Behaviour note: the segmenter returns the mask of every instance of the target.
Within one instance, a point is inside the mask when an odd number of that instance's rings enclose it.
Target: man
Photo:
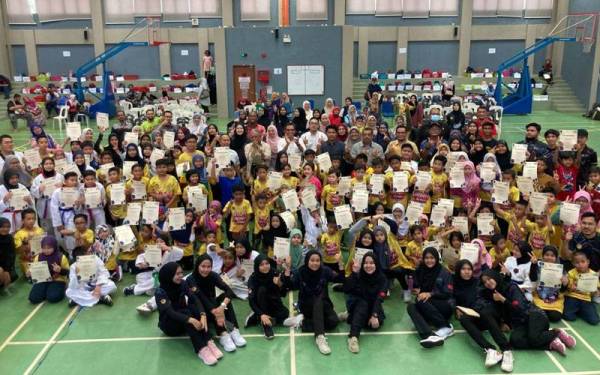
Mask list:
[[[369,166],[370,166],[374,158],[379,157],[383,158],[383,148],[378,144],[373,141],[373,129],[368,127],[363,130],[362,135],[362,140],[354,145],[351,150],[351,155],[353,159],[357,157],[357,155],[362,154],[366,154],[368,159],[367,162]]]
[[[247,119],[247,126],[246,124],[247,133],[249,134],[254,130],[258,130],[260,134],[261,139],[264,138],[266,131],[265,127],[257,123],[258,117],[256,111],[252,111],[248,114]]]
[[[558,130],[553,129],[549,129],[544,133],[544,137],[547,144],[548,149],[552,157],[548,160],[552,163],[547,166],[546,173],[552,175],[554,168],[558,165],[559,151],[560,153],[559,142],[559,136],[560,134]]]
[[[248,167],[262,164],[269,165],[271,158],[271,150],[269,145],[265,142],[261,141],[262,138],[259,130],[255,129],[250,132],[250,140],[252,141],[244,146],[244,152],[248,163]]]
[[[13,138],[9,135],[5,134],[0,136],[0,171],[4,167],[5,161],[5,157],[11,155],[15,156],[22,162],[23,157],[23,153],[16,151],[15,153],[14,149]]]
[[[575,146],[577,153],[576,159],[576,163],[579,167],[579,170],[577,178],[577,186],[585,186],[588,180],[590,168],[595,165],[597,165],[597,153],[591,148],[587,146],[588,135],[588,131],[585,129],[578,129],[577,134],[577,143]]]
[[[224,147],[229,148],[230,158],[237,170],[239,169],[240,162],[239,157],[236,151],[230,148],[231,139],[229,135],[227,134],[221,134],[219,138],[219,143],[220,147]]]
[[[11,88],[12,90],[10,79],[3,75],[0,75],[0,92],[4,92],[4,99],[9,99]]]
[[[420,147],[420,154],[421,158],[428,159],[432,158],[438,150],[438,146],[442,143],[447,143],[441,138],[442,128],[439,123],[433,122],[429,127],[429,134],[428,138],[422,141]]]
[[[449,130],[443,131],[447,126],[439,108],[431,108],[428,119],[424,120],[422,126],[417,129],[413,130],[416,136],[415,143],[419,145],[428,137],[429,133],[429,129],[433,123],[437,123],[442,130],[440,137],[444,137],[444,134],[449,134]]]
[[[175,133],[178,129],[180,127],[172,123],[173,117],[173,115],[171,111],[167,110],[168,111],[164,111],[163,117],[158,129],[163,135],[165,131],[170,131]]]
[[[18,94],[14,94],[13,99],[8,101],[7,106],[7,113],[11,124],[14,130],[18,129],[17,128],[17,119],[25,119],[27,122],[27,126],[31,127],[33,121],[33,117],[30,113],[26,112],[24,103],[21,100],[21,95],[17,93]]]
[[[493,122],[493,120],[490,116],[485,106],[479,106],[476,112],[476,118],[472,120],[477,124],[477,125],[479,132],[480,137],[482,134],[482,126],[484,122],[491,121]],[[493,133],[493,137],[497,135],[497,133],[494,125]]]
[[[373,94],[377,92],[377,93],[382,92],[382,87],[378,84],[378,80],[377,76],[373,76],[372,75],[370,84],[368,86],[366,95],[365,100],[369,101],[372,98]]]
[[[563,242],[566,246],[568,240],[568,247],[565,252],[569,259],[574,251],[581,251],[585,253],[590,261],[590,268],[596,272],[600,270],[600,234],[597,233],[596,229],[597,221],[594,212],[587,212],[582,215],[580,222],[580,231],[575,233],[567,232],[565,238],[567,241]]]
[[[498,142],[494,134],[495,127],[495,123],[492,121],[484,121],[482,125],[482,132],[481,136],[482,142],[486,151],[490,153],[490,150],[494,149],[498,143]]]
[[[328,153],[332,159],[338,159],[342,160],[344,154],[345,146],[343,142],[339,141],[338,136],[337,127],[333,125],[329,125],[326,129],[327,141],[321,144],[317,153],[319,154],[324,153]]]
[[[327,141],[327,137],[324,133],[319,130],[319,120],[315,118],[311,118],[309,122],[309,131],[305,133],[300,136],[300,142],[304,144],[306,149],[311,149],[316,152],[320,144]]]
[[[538,140],[539,133],[541,130],[541,126],[536,123],[530,123],[526,125],[526,135],[524,141],[519,142],[519,144],[526,144],[529,154],[528,160],[537,160],[537,158],[542,157],[547,163],[551,163],[552,155],[549,150],[546,144]]]
[[[397,125],[395,133],[396,139],[390,142],[387,147],[385,152],[386,156],[392,155],[396,155],[401,156],[401,147],[404,143],[408,143],[413,147],[413,151],[415,155],[419,155],[419,150],[416,144],[407,138],[408,131],[405,125]]]
[[[112,132],[116,134],[121,142],[124,140],[124,134],[127,132],[131,132],[133,125],[129,121],[126,116],[124,110],[119,110],[116,114],[117,122],[112,125]]]
[[[306,145],[304,143],[300,142],[299,138],[295,136],[296,132],[295,125],[292,123],[290,123],[285,126],[284,133],[284,139],[287,145],[281,150],[289,155],[295,154],[293,155],[303,155],[306,149]]]
[[[156,117],[155,118],[155,113],[153,109],[148,109],[146,112],[146,119],[141,125],[142,130],[144,134],[151,134],[154,130],[160,123],[160,119]]]
[[[45,107],[49,118],[52,114],[52,112],[56,112],[57,116],[59,114],[59,110],[58,103],[60,96],[56,91],[54,86],[49,84],[48,89],[48,90],[45,97]]]

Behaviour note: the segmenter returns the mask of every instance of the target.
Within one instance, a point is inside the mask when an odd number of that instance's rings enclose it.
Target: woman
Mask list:
[[[496,271],[488,270],[481,275],[481,282],[484,287],[479,296],[494,307],[494,308],[511,327],[510,343],[514,349],[535,349],[556,351],[562,355],[566,355],[566,348],[573,348],[576,344],[575,339],[562,329],[550,329],[548,318],[540,309],[532,305],[525,297],[518,285],[506,282]]]
[[[41,242],[41,253],[34,257],[33,262],[46,262],[50,276],[50,280],[33,280],[34,284],[29,295],[29,301],[33,304],[37,304],[46,300],[51,303],[56,303],[60,301],[64,298],[67,278],[69,271],[69,263],[65,255],[60,252],[56,239],[52,236],[45,236]],[[31,274],[28,269],[26,276],[31,279]]]
[[[328,116],[332,113],[335,106],[334,101],[332,98],[327,98],[324,105],[323,109],[323,113],[327,114]]]
[[[282,286],[277,269],[277,264],[273,259],[261,254],[254,259],[254,271],[248,281],[249,294],[248,299],[251,310],[250,314],[246,319],[245,327],[252,326],[258,324],[262,326],[264,332],[265,338],[269,340],[274,338],[273,324],[282,324],[288,318],[289,312],[288,308],[283,304],[281,298],[286,294],[285,290]]]
[[[46,134],[44,130],[40,125],[35,124],[30,127],[30,129],[32,136],[31,143],[31,147],[33,148],[37,147],[37,142],[40,137],[44,137],[46,138],[48,143],[47,148],[51,151],[55,149],[59,145],[56,143],[51,135]]]
[[[446,138],[452,135],[456,135],[461,136],[462,132],[465,122],[465,116],[462,111],[460,102],[454,102],[452,105],[452,111],[446,115],[447,128],[450,133],[445,135]]]
[[[50,199],[53,192],[58,188],[62,187],[63,180],[63,176],[55,171],[55,163],[53,159],[47,156],[46,158],[42,159],[41,168],[41,172],[33,181],[31,188],[31,193],[36,202],[36,209],[40,225],[46,233],[50,233],[54,230],[50,210]]]
[[[19,178],[19,183],[26,187],[28,189],[30,188],[33,180],[32,176],[24,169],[20,161],[15,155],[9,155],[4,158],[4,164],[1,172],[0,173],[0,184],[5,184],[5,180],[4,175],[9,169],[14,171],[18,174]]]
[[[207,253],[197,257],[192,274],[187,278],[185,282],[195,296],[199,299],[206,310],[207,314],[207,322],[214,325],[220,343],[227,352],[235,351],[237,347],[242,347],[246,345],[245,339],[241,336],[234,309],[231,301],[235,295],[231,289],[221,278],[218,274],[212,271],[213,263],[212,259]],[[222,295],[216,296],[216,287],[223,291]],[[228,328],[231,327],[230,333]]]
[[[499,166],[502,171],[512,169],[513,165],[511,161],[511,153],[505,140],[499,140],[495,148],[495,155]]]
[[[345,280],[344,287],[344,291],[347,296],[348,316],[347,321],[351,328],[348,337],[348,348],[351,353],[359,353],[359,345],[358,340],[360,332],[363,328],[369,328],[376,330],[382,325],[385,318],[382,304],[386,295],[387,285],[387,281],[379,266],[377,261],[373,253],[369,252],[363,256],[361,263],[354,262],[351,276]]]
[[[18,278],[15,267],[16,255],[16,251],[14,239],[10,233],[10,222],[7,218],[0,217],[0,290],[7,287]]]
[[[307,115],[306,110],[301,107],[299,107],[294,110],[293,114],[292,123],[294,124],[296,131],[297,134],[302,134],[306,132],[307,130]]]
[[[500,328],[500,315],[495,312],[494,309],[486,308],[487,304],[483,301],[478,301],[478,296],[479,278],[473,276],[473,266],[469,260],[462,259],[458,261],[455,266],[453,282],[453,293],[456,303],[457,308],[456,313],[458,319],[469,335],[486,353],[485,366],[491,367],[502,361],[501,369],[506,372],[511,372],[513,365],[513,357],[510,344]],[[483,330],[488,330],[497,345],[491,344],[483,334]],[[472,310],[461,310],[461,307],[466,308]],[[474,310],[478,316],[472,313]]]
[[[424,112],[423,108],[422,103],[418,102],[417,96],[413,94],[410,97],[408,103],[410,126],[413,129],[419,129],[423,121]],[[410,139],[414,142],[418,132],[416,131],[411,131],[410,135]]]
[[[331,282],[344,282],[344,266],[338,253],[338,272],[332,271],[330,267],[323,267],[321,255],[318,251],[312,250],[307,252],[304,260],[304,264],[298,271],[291,275],[291,257],[286,258],[286,267],[284,277],[284,284],[289,290],[299,290],[298,301],[298,307],[304,318],[302,326],[303,331],[314,332],[315,340],[317,347],[322,354],[327,355],[332,352],[325,337],[325,330],[333,330],[337,325],[339,320],[328,294],[328,284]]]
[[[340,114],[340,108],[336,106],[329,115],[329,119],[330,125],[334,125],[334,126],[338,127],[343,125],[343,118]]]
[[[275,125],[269,125],[266,132],[265,137],[266,142],[269,146],[271,150],[271,156],[270,167],[273,168],[276,164],[278,152],[283,149],[286,145],[285,139],[280,137],[278,133],[278,130]]]
[[[247,135],[246,128],[241,124],[237,124],[234,126],[233,133],[231,139],[230,148],[235,151],[238,155],[240,162],[240,167],[244,167],[247,162],[244,149],[245,149],[245,145],[249,142]]]
[[[355,105],[351,104],[345,112],[344,118],[344,122],[347,126],[351,127],[355,126],[356,120],[358,113]]]
[[[21,212],[24,208],[32,207],[33,203],[30,193],[26,187],[20,183],[19,171],[12,169],[8,169],[3,174],[3,181],[1,186],[0,184],[0,208],[1,216],[7,218],[11,223],[11,228],[10,233],[13,234],[21,228],[22,221]],[[13,201],[11,200],[15,189],[17,189],[24,193],[23,201],[19,207],[15,207],[12,205]]]
[[[387,149],[388,145],[391,141],[387,124],[386,122],[382,122],[377,125],[377,131],[373,141],[378,144],[385,150]]]
[[[451,299],[452,295],[452,279],[450,273],[440,265],[439,251],[432,247],[428,247],[423,251],[421,264],[417,268],[415,272],[414,291],[417,297],[417,302],[408,305],[407,311],[416,328],[421,339],[420,344],[425,348],[430,348],[444,344],[444,340],[454,334],[453,326],[449,322],[454,307]],[[431,326],[437,330],[432,332]]]
[[[175,135],[175,140],[174,144],[179,146],[183,148],[184,147],[185,147],[186,140],[188,136],[190,133],[189,129],[186,127],[180,127],[176,130]],[[192,152],[195,150],[191,150]]]
[[[277,113],[273,120],[273,123],[276,129],[278,136],[283,136],[284,134],[284,129],[286,125],[287,125],[289,121],[288,117],[288,113],[285,107],[284,108],[283,106],[278,108]]]
[[[258,104],[256,109],[257,113],[257,117],[258,115],[257,123],[261,125],[266,128],[271,123],[271,119],[269,117],[267,112],[264,107],[265,106],[259,105]]]
[[[95,151],[100,154],[105,151],[109,152],[111,155],[113,163],[115,166],[122,169],[123,165],[122,155],[124,151],[121,141],[116,133],[111,133],[108,138],[108,145],[103,147],[99,146],[103,138],[103,134],[100,133],[96,142],[94,146]]]
[[[223,355],[209,337],[206,313],[201,303],[185,284],[183,278],[183,271],[177,263],[171,262],[161,266],[158,277],[160,284],[155,293],[159,314],[159,320],[158,327],[168,336],[180,336],[185,332],[190,338],[195,352],[206,365],[215,365]]]
[[[305,116],[307,119],[311,119],[313,116],[313,112],[311,104],[308,100],[305,100],[302,105],[302,108],[305,112]],[[305,126],[306,128],[306,123]]]

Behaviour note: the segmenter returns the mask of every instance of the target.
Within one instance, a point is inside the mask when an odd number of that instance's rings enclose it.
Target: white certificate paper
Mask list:
[[[125,189],[125,187],[123,183],[115,183],[110,185],[110,192],[111,204],[114,205],[120,205],[125,204],[126,200]]]
[[[79,281],[88,282],[93,281],[96,277],[97,268],[96,259],[96,255],[85,255],[77,257],[76,264],[77,274]]]
[[[101,206],[102,204],[102,199],[100,189],[96,187],[91,187],[93,188],[85,188],[84,191],[85,202],[86,208],[97,208]]]
[[[430,220],[430,225],[440,227],[444,227],[446,223],[446,216],[447,212],[446,208],[438,205],[437,205],[432,208]]]
[[[571,203],[563,202],[560,207],[560,220],[563,224],[570,225],[575,225],[579,222],[580,206],[575,203]]]
[[[526,161],[527,145],[525,144],[513,144],[513,148],[511,154],[511,162],[514,164],[520,164]]]
[[[168,223],[169,231],[175,231],[185,229],[186,224],[185,219],[186,221],[185,214],[185,208],[183,207],[168,208]]]
[[[321,172],[323,172],[328,173],[332,166],[332,164],[330,156],[328,153],[323,153],[318,155],[317,154],[316,159],[318,164]]]
[[[282,172],[270,171],[268,175],[268,189],[274,192],[280,188],[282,184],[283,175]]]
[[[293,212],[298,210],[300,206],[300,202],[296,191],[292,189],[290,189],[281,195],[284,205],[286,209]]]
[[[132,225],[137,225],[139,224],[140,216],[142,210],[142,206],[141,202],[132,202],[127,205],[127,211],[126,216],[123,223],[125,224]]]
[[[478,235],[492,235],[494,232],[493,220],[494,220],[494,213],[479,213],[477,216],[477,223]]]
[[[538,177],[537,170],[537,162],[526,162],[524,163],[523,172],[523,177],[527,177],[530,178],[535,181]]]
[[[350,207],[348,204],[334,207],[334,214],[337,225],[339,229],[346,229],[350,227],[353,223],[353,216]]]
[[[452,226],[456,228],[465,236],[469,234],[468,219],[468,217],[462,216],[456,216],[452,218]]]
[[[39,261],[37,262],[29,263],[29,271],[31,275],[31,279],[34,284],[50,281],[52,280],[51,273],[50,275],[49,267],[46,261]]]
[[[162,265],[162,252],[160,246],[156,245],[146,245],[144,249],[144,256],[146,263],[148,263],[149,267],[154,267],[154,268],[158,267]]]
[[[352,195],[352,200],[351,204],[355,212],[361,212],[365,213],[368,212],[368,200],[369,194],[367,190],[361,190],[363,189],[359,190],[355,190]]]
[[[460,259],[464,259],[468,260],[473,264],[474,264],[478,263],[479,257],[479,247],[477,244],[467,243],[463,243],[461,244],[460,255]]]
[[[273,250],[274,252],[274,256],[279,259],[284,259],[288,256],[290,255],[290,239],[286,238],[279,237],[275,237],[274,242]]]
[[[560,133],[559,141],[562,143],[562,147],[564,151],[572,151],[577,143],[577,131],[575,130],[561,130]]]
[[[409,183],[408,181],[409,175],[407,172],[403,171],[397,171],[393,173],[392,190],[395,192],[408,192],[409,188]]]
[[[564,268],[562,264],[544,262],[539,260],[538,265],[540,268],[540,281],[539,279],[540,286],[551,287],[556,288],[560,288],[562,284],[563,270]]]
[[[500,181],[494,181],[493,186],[493,193],[491,199],[493,203],[502,204],[507,204],[509,201],[509,186],[508,182]]]
[[[381,174],[372,174],[370,178],[369,183],[371,186],[370,190],[371,194],[378,195],[384,192],[384,185],[385,175]]]
[[[142,224],[157,224],[159,217],[159,203],[154,201],[145,201],[143,205],[142,214]]]
[[[169,149],[173,148],[175,139],[175,133],[171,131],[165,131],[163,134],[163,144]]]
[[[544,215],[546,211],[547,202],[549,197],[544,193],[532,192],[529,198],[529,206],[532,213],[536,215]]]
[[[79,139],[82,133],[81,125],[80,122],[68,122],[66,125],[66,135],[71,141]]]
[[[598,289],[598,284],[599,278],[598,273],[592,271],[588,271],[590,272],[580,274],[577,283],[576,287],[578,291],[586,293],[595,293]]]

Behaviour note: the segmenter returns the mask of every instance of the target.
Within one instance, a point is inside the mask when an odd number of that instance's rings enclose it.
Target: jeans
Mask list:
[[[425,302],[418,301],[407,306],[407,311],[417,331],[422,339],[425,339],[433,334],[430,325],[437,329],[444,327],[449,327],[448,321],[452,315],[453,310],[450,304],[447,300],[435,299],[430,299]]]
[[[13,129],[17,129],[18,124],[17,121],[18,119],[22,119],[26,120],[28,128],[29,127],[30,127],[33,121],[33,117],[31,114],[27,113],[18,114],[14,113],[8,113],[9,120],[13,128]]]
[[[574,321],[578,316],[588,323],[592,325],[597,325],[600,321],[598,313],[593,302],[589,301],[585,301],[578,299],[569,297],[565,297],[564,306],[563,318],[568,321]]]
[[[515,349],[531,349],[548,350],[550,343],[558,336],[558,331],[549,329],[549,321],[544,312],[540,310],[531,310],[528,316],[528,320],[523,324],[513,326],[510,338],[510,342]]]
[[[29,299],[32,304],[36,304],[40,303],[45,300],[51,303],[56,303],[60,301],[64,298],[65,294],[65,282],[59,281],[52,281],[50,282],[45,282],[34,284],[31,290],[29,295]]]

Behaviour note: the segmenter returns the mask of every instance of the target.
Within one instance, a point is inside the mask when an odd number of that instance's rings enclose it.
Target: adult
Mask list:
[[[285,147],[281,150],[289,155],[302,155],[306,149],[306,144],[300,142],[299,138],[295,136],[297,132],[295,125],[290,122],[285,128],[284,135]]]
[[[310,149],[316,152],[320,144],[327,141],[327,136],[323,132],[319,130],[319,120],[315,118],[309,119],[309,131],[305,133],[300,136],[300,142],[304,144],[306,149]],[[324,113],[323,116],[327,117]]]
[[[593,212],[587,212],[581,215],[580,224],[580,231],[574,232],[576,233],[567,232],[565,236],[565,246],[568,242],[567,254],[569,259],[573,252],[578,251],[584,252],[590,261],[590,268],[595,271],[600,271],[600,234],[596,232],[597,220]]]
[[[175,133],[179,127],[179,126],[173,123],[173,114],[170,110],[165,110],[163,114],[162,118],[157,130],[162,134],[164,135],[164,132],[169,131]]]
[[[116,122],[112,126],[112,132],[117,135],[117,136],[122,142],[124,139],[124,134],[127,132],[131,132],[133,128],[133,124],[129,120],[123,110],[118,110],[116,114]]]
[[[218,142],[220,147],[224,147],[227,148],[230,154],[230,161],[235,165],[233,166],[239,167],[240,165],[240,160],[238,154],[235,150],[231,149],[231,138],[229,134],[220,134]]]
[[[406,125],[397,125],[395,132],[395,139],[390,142],[387,147],[385,151],[386,156],[389,155],[394,155],[401,156],[401,148],[404,143],[410,144],[413,149],[414,154],[417,155],[419,154],[419,149],[416,144],[408,139],[408,131]]]
[[[15,156],[22,162],[23,158],[23,154],[18,151],[14,151],[14,145],[12,136],[8,135],[9,134],[0,135],[0,170],[4,167],[6,157],[10,155]]]
[[[252,166],[259,165],[268,165],[271,160],[271,149],[268,143],[262,141],[261,133],[257,129],[253,129],[255,130],[250,131],[250,140],[252,141],[244,146],[244,151],[247,162]]]
[[[588,135],[588,131],[585,129],[577,129],[577,143],[575,147],[577,151],[576,163],[579,167],[577,178],[577,186],[584,186],[588,182],[589,178],[589,172],[592,166],[597,165],[597,153],[591,148],[587,145]]]
[[[112,133],[108,136],[108,145],[102,147],[100,144],[103,138],[103,133],[100,133],[97,140],[94,145],[94,150],[99,154],[106,152],[110,153],[112,160],[113,164],[117,167],[122,168],[123,164],[122,156],[124,152],[123,146],[121,142],[116,134]]]
[[[26,111],[25,105],[21,98],[21,94],[15,93],[13,99],[8,101],[7,106],[7,113],[11,124],[13,129],[16,130],[18,125],[17,120],[22,119],[26,120],[27,126],[31,126],[33,122],[33,116]]]
[[[146,119],[144,121],[141,125],[142,130],[144,134],[151,134],[158,125],[159,127],[161,120],[157,117],[155,117],[155,111],[152,109],[148,109],[145,114]]]
[[[462,131],[465,124],[465,116],[462,110],[460,102],[454,102],[452,105],[452,111],[446,115],[446,119],[447,127],[450,132],[444,136],[448,139],[453,133],[458,135],[462,135]]]
[[[0,90],[4,95],[4,99],[9,99],[11,90],[12,89],[11,82],[9,78],[3,75],[0,75]]]
[[[541,125],[534,123],[530,123],[526,125],[526,133],[524,141],[519,142],[519,144],[527,144],[527,150],[529,153],[529,159],[535,160],[539,157],[541,157],[550,162],[551,162],[552,155],[549,150],[546,144],[538,140],[538,137],[541,130]]]
[[[60,96],[56,89],[53,85],[49,85],[45,97],[45,107],[49,118],[52,114],[52,112],[56,112],[57,116],[59,113],[59,108],[58,104],[60,99]]]
[[[374,93],[378,93],[382,92],[382,88],[381,87],[378,83],[378,78],[375,76],[373,76],[367,88],[367,91],[364,98],[366,101],[370,101],[373,96]]]
[[[420,154],[421,158],[430,160],[437,151],[440,144],[446,144],[446,142],[441,136],[442,132],[442,128],[440,124],[434,121],[429,127],[429,132],[428,137],[421,142],[420,147]]]
[[[378,157],[383,158],[383,148],[378,144],[373,141],[373,129],[369,128],[365,128],[362,133],[362,140],[356,144],[352,146],[351,152],[351,156],[354,160],[359,154],[365,154],[367,157],[367,162],[370,166],[373,160],[373,159]]]
[[[548,150],[552,156],[546,162],[550,161],[551,163],[547,165],[546,173],[553,175],[552,174],[554,168],[558,166],[560,149],[559,144],[559,138],[560,134],[558,130],[553,129],[549,129],[544,133],[544,137],[547,145]]]
[[[251,134],[252,131],[255,130],[259,131],[261,139],[263,139],[266,132],[266,128],[257,122],[258,118],[257,112],[253,110],[248,113],[246,126],[248,134]]]
[[[332,159],[337,159],[342,160],[344,155],[345,146],[343,142],[339,141],[337,127],[333,125],[331,125],[326,128],[327,141],[321,143],[317,153],[328,153]]]

